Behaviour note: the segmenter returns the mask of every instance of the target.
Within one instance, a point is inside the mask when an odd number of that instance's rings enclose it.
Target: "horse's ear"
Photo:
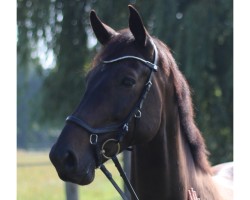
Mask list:
[[[147,35],[148,35],[146,30],[144,26],[141,18],[137,10],[131,5],[127,6],[129,7],[130,14],[129,21],[129,26],[130,30],[132,33],[137,43],[138,42],[140,45],[145,46],[146,46],[147,39]]]
[[[105,24],[101,22],[101,21],[97,16],[94,10],[92,10],[90,14],[90,20],[92,28],[96,36],[96,37],[101,44],[104,45],[115,35],[118,34],[112,28]]]

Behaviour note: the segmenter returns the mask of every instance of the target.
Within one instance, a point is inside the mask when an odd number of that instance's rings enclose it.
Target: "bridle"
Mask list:
[[[119,57],[118,58],[106,61],[102,61],[103,64],[108,64],[117,62],[129,59],[133,59],[143,63],[147,67],[151,70],[147,78],[146,83],[137,102],[132,109],[125,119],[120,123],[113,125],[97,128],[92,127],[86,122],[73,115],[68,116],[66,119],[67,122],[72,122],[81,127],[90,133],[90,143],[94,148],[96,156],[96,164],[102,171],[120,194],[123,199],[126,200],[128,199],[124,193],[113,179],[111,174],[102,163],[102,157],[108,159],[112,159],[116,167],[124,181],[127,187],[134,199],[139,199],[134,190],[131,184],[122,168],[117,158],[117,154],[120,153],[120,143],[125,135],[129,129],[129,122],[133,117],[137,118],[141,118],[141,111],[143,104],[152,85],[152,78],[153,72],[156,72],[158,68],[157,64],[158,60],[158,51],[153,41],[151,40],[154,50],[154,63],[150,62],[139,57],[133,56],[131,55]],[[116,139],[109,139],[105,141],[101,146],[98,141],[99,136],[112,132],[117,132]],[[117,149],[114,155],[111,156],[106,154],[105,147],[108,143],[114,143],[117,145]]]
[[[73,115],[67,116],[66,121],[74,123],[81,127],[90,133],[90,143],[95,149],[97,167],[99,167],[120,194],[124,200],[128,199],[124,193],[119,187],[113,179],[111,174],[102,163],[102,156],[107,159],[111,158],[118,170],[125,183],[131,194],[135,199],[139,199],[134,190],[131,184],[122,168],[118,160],[116,155],[120,152],[120,142],[128,131],[129,129],[129,123],[133,116],[136,118],[141,118],[141,111],[143,104],[152,85],[152,78],[153,72],[156,72],[158,68],[157,64],[158,60],[158,51],[153,41],[151,41],[154,49],[154,64],[148,61],[138,57],[129,55],[106,61],[102,61],[102,63],[107,64],[113,63],[128,59],[133,59],[141,62],[151,70],[149,74],[145,85],[140,96],[140,97],[135,105],[126,118],[121,123],[109,126],[98,128],[91,127],[88,123],[80,119]],[[117,132],[116,139],[109,139],[102,144],[102,147],[98,142],[99,136],[111,132]],[[117,150],[115,154],[111,156],[105,155],[105,146],[114,141],[117,145]]]

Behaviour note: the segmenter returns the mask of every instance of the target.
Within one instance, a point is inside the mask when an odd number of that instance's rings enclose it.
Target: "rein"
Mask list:
[[[68,116],[66,119],[67,122],[72,122],[86,130],[90,133],[90,143],[94,148],[96,156],[96,164],[110,181],[119,193],[124,200],[128,199],[124,193],[113,179],[111,174],[102,163],[102,158],[111,159],[114,163],[116,167],[124,181],[125,184],[133,198],[139,200],[139,199],[133,188],[117,158],[117,154],[120,153],[120,143],[125,135],[129,130],[129,123],[132,118],[133,117],[137,118],[141,118],[141,111],[143,104],[152,85],[152,78],[153,72],[156,72],[158,68],[157,64],[158,60],[158,51],[155,45],[152,40],[152,44],[154,49],[154,64],[148,61],[138,57],[129,55],[106,61],[102,61],[102,63],[107,64],[113,63],[128,59],[133,59],[141,62],[150,69],[150,73],[148,77],[145,85],[143,89],[140,97],[135,105],[126,118],[121,123],[109,126],[102,127],[98,128],[91,127],[88,123],[72,115]],[[101,147],[98,141],[99,136],[111,132],[117,132],[116,139],[109,139],[104,142]],[[107,155],[105,151],[105,146],[110,143],[115,143],[117,148],[115,154],[111,156]]]

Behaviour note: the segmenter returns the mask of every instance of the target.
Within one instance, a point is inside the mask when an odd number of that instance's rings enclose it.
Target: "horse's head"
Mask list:
[[[117,32],[100,21],[93,10],[91,13],[90,19],[93,30],[99,42],[103,45],[102,49],[92,62],[93,66],[87,76],[87,85],[85,93],[80,103],[72,115],[67,118],[67,122],[54,146],[52,148],[50,154],[50,158],[56,169],[61,179],[83,185],[88,184],[93,181],[95,168],[105,161],[114,154],[121,152],[129,146],[144,143],[149,141],[153,138],[160,126],[161,106],[161,100],[155,96],[159,96],[160,90],[153,75],[157,68],[156,64],[157,60],[157,49],[152,39],[146,30],[138,13],[132,6],[129,6],[130,13],[129,24],[129,29],[122,30]],[[148,92],[152,82],[153,86],[148,94]]]

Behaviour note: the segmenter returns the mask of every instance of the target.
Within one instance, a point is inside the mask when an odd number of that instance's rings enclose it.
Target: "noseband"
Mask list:
[[[121,57],[114,59],[106,61],[101,62],[105,64],[109,64],[125,60],[131,59],[136,60],[143,63],[147,67],[151,70],[149,74],[145,85],[137,102],[133,108],[127,116],[121,123],[109,126],[102,127],[98,128],[91,127],[88,123],[80,119],[75,116],[71,115],[66,118],[66,122],[72,122],[76,124],[84,129],[90,133],[90,144],[94,146],[96,157],[96,165],[100,168],[116,189],[119,192],[123,199],[128,199],[124,193],[119,187],[113,179],[111,174],[105,167],[102,163],[102,157],[108,159],[112,159],[119,172],[130,192],[134,199],[139,199],[136,194],[128,179],[119,162],[116,156],[120,151],[120,143],[125,135],[129,130],[129,122],[133,117],[137,118],[141,118],[141,111],[143,104],[152,85],[152,78],[153,72],[156,72],[158,68],[157,64],[158,60],[158,51],[153,41],[151,41],[154,49],[154,64],[148,61],[138,57],[130,55]],[[102,146],[98,143],[99,136],[112,132],[117,132],[116,139],[109,139],[102,144]],[[110,156],[105,153],[105,146],[109,143],[114,143],[117,145],[117,149],[114,155]]]

